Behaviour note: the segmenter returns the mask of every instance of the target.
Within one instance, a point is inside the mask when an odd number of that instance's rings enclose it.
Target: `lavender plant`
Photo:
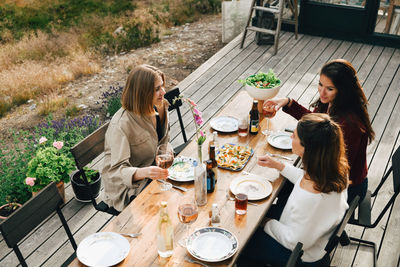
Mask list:
[[[106,113],[106,117],[112,117],[121,107],[121,99],[123,88],[122,86],[110,86],[109,90],[105,92],[104,91],[102,95],[100,98],[102,106],[102,110]]]

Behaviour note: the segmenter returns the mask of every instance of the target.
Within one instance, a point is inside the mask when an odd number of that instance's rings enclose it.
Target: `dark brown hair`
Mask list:
[[[310,113],[302,117],[297,126],[297,134],[304,149],[304,153],[302,159],[304,169],[314,183],[314,189],[323,193],[336,192],[342,192],[347,186],[349,171],[349,167],[345,152],[345,146],[342,132],[338,124],[331,119],[329,115],[320,113]]]
[[[165,86],[165,78],[164,74],[158,69],[152,66],[148,65],[139,65],[132,70],[129,74],[125,87],[122,94],[122,107],[139,115],[146,116],[150,115],[154,113],[153,105],[152,103],[155,91],[155,82],[158,76],[163,80],[163,86]]]
[[[356,71],[349,61],[342,59],[337,59],[329,62],[324,65],[321,70],[320,75],[324,75],[329,78],[337,89],[337,94],[330,107],[329,114],[334,118],[341,116],[346,116],[350,111],[359,117],[365,129],[361,128],[360,130],[367,133],[369,141],[370,142],[374,139],[375,135],[371,123],[367,109],[368,101],[364,93],[357,75]],[[328,105],[329,104],[323,104],[319,99],[311,105],[321,110],[326,110]]]

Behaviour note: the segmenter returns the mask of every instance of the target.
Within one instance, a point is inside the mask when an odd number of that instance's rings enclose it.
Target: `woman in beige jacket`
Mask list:
[[[119,211],[121,211],[141,192],[151,179],[166,179],[169,171],[152,165],[154,164],[157,146],[168,142],[169,137],[168,114],[168,102],[164,99],[165,91],[165,76],[161,71],[154,67],[147,65],[140,65],[133,69],[130,73],[123,91],[122,98],[122,108],[115,113],[109,125],[105,138],[105,151],[104,166],[102,170],[102,174],[104,185],[104,202]]]

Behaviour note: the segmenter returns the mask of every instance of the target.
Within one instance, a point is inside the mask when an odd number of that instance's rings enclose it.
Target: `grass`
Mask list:
[[[100,62],[105,55],[117,53],[149,45],[159,41],[160,32],[167,32],[166,28],[195,20],[200,14],[218,12],[222,0],[161,0],[155,1],[143,0],[0,0],[0,118],[15,107],[24,104],[29,100],[53,94],[62,94],[62,89],[65,84],[84,75],[91,75],[100,71]],[[48,104],[40,113],[47,114],[52,105]],[[121,29],[119,33],[115,32],[117,28]]]

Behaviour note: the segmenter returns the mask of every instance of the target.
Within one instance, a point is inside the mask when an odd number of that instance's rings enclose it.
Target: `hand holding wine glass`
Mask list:
[[[190,202],[179,205],[178,210],[178,217],[181,223],[185,224],[186,230],[186,236],[182,237],[178,242],[182,247],[186,247],[186,243],[189,236],[189,225],[196,221],[198,216],[198,208],[195,202],[194,201],[190,201]]]
[[[157,147],[156,158],[156,162],[157,166],[164,169],[168,169],[172,164],[174,159],[174,152],[172,147],[170,143],[165,143],[167,144],[162,144]],[[163,191],[167,191],[171,189],[172,188],[172,184],[163,180],[161,181],[163,181],[160,185],[161,190]]]
[[[268,104],[268,102],[264,104],[263,109],[263,114],[266,118],[267,120],[267,129],[261,132],[264,133],[262,134],[269,135],[273,133],[273,131],[270,131],[269,126],[269,119],[275,116],[276,112],[276,106],[273,104],[272,103]]]

